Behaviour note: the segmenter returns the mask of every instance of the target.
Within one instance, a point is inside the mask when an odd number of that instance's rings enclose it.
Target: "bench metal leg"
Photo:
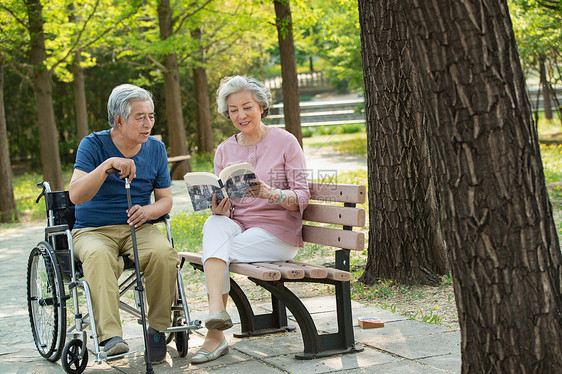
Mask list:
[[[296,355],[296,359],[311,359],[341,354],[358,352],[363,350],[363,347],[355,346],[353,330],[350,298],[341,297],[346,291],[344,283],[347,283],[347,291],[350,287],[349,282],[336,282],[336,287],[338,326],[338,333],[333,333],[319,334],[313,319],[305,306],[300,299],[281,282],[268,282],[250,278],[254,282],[263,287],[282,301],[293,314],[299,325],[303,339],[304,349],[302,353]]]
[[[279,299],[272,294],[272,312],[260,314],[256,315],[248,299],[243,291],[237,283],[232,278],[230,279],[231,289],[229,295],[234,302],[240,315],[241,325],[241,332],[238,334],[234,334],[234,336],[240,338],[252,336],[257,336],[282,332],[293,331],[297,328],[294,326],[288,326],[288,321],[285,306],[281,303]]]

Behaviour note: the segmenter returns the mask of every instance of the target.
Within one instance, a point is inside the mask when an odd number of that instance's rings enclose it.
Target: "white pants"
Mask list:
[[[208,258],[217,258],[223,260],[227,265],[225,275],[224,273],[223,294],[230,292],[230,280],[229,263],[235,263],[285,261],[294,258],[297,253],[298,248],[288,244],[262,228],[251,228],[242,232],[240,226],[228,217],[217,215],[213,215],[208,218],[203,227],[202,256],[203,265]]]

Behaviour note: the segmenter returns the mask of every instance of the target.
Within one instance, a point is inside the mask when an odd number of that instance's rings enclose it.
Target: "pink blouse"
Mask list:
[[[308,203],[310,196],[307,180],[307,173],[304,154],[296,138],[290,133],[282,129],[272,127],[257,145],[244,147],[238,144],[235,134],[223,142],[217,147],[214,162],[215,174],[219,174],[221,170],[228,166],[239,163],[248,162],[252,164],[257,178],[263,181],[272,187],[285,190],[289,189],[295,192],[298,198],[299,206],[299,211],[290,211],[265,199],[238,199],[232,202],[234,208],[231,218],[240,225],[243,230],[253,227],[260,227],[273,234],[280,239],[292,245],[302,247],[302,214]]]

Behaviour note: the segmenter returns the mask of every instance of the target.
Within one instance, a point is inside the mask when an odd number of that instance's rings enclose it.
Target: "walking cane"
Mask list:
[[[154,372],[149,358],[148,337],[146,322],[146,317],[144,307],[145,307],[144,300],[144,290],[139,267],[139,262],[137,244],[136,239],[135,226],[130,226],[131,230],[134,258],[135,268],[137,280],[137,284],[135,288],[139,294],[139,304],[143,329],[143,333],[145,348],[145,352],[144,354],[146,366],[146,374],[153,374]],[[132,208],[132,204],[130,188],[130,184],[127,177],[125,179],[125,187],[127,195],[128,208],[129,210]]]

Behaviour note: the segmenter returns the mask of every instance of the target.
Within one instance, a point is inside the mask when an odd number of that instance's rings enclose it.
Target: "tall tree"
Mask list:
[[[44,21],[42,11],[43,8],[40,0],[25,0],[28,22],[28,27],[30,47],[29,49],[31,62],[33,68],[32,73],[32,84],[35,96],[37,113],[37,122],[38,124],[41,148],[41,161],[44,178],[49,181],[55,190],[62,190],[64,186],[59,152],[58,137],[52,99],[51,71],[47,67],[47,56],[45,42]]]
[[[213,153],[214,147],[213,136],[211,124],[209,94],[207,76],[205,65],[205,50],[201,44],[199,56],[195,59],[200,63],[193,67],[194,96],[196,112],[197,132],[197,142],[198,154]],[[195,40],[201,41],[202,37],[202,27],[197,27],[192,31],[192,35]]]
[[[562,332],[561,253],[545,183],[537,136],[506,1],[479,0],[473,1],[406,0],[403,7],[415,47],[415,59],[423,90],[424,106],[429,117],[432,163],[441,200],[441,214],[447,248],[450,252],[453,281],[461,329],[462,372],[562,372]]]
[[[12,182],[12,176],[11,165],[8,142],[8,138],[4,105],[4,75],[3,75],[4,59],[0,54],[0,179],[3,183],[0,183],[0,222],[9,222],[18,218]]]
[[[185,127],[183,119],[180,84],[179,80],[178,63],[177,53],[172,52],[168,52],[163,55],[164,63],[164,67],[163,71],[167,121],[171,156],[176,156],[188,154],[185,132]],[[160,0],[157,7],[160,33],[160,39],[165,42],[173,36],[175,19],[173,15],[173,10],[170,6],[170,0]],[[186,162],[178,166],[171,179],[183,179],[184,174],[191,171]]]
[[[75,104],[76,118],[76,128],[77,144],[83,138],[89,134],[88,118],[85,91],[84,74],[82,66],[81,50],[77,48],[73,55],[72,64],[73,87]],[[69,4],[70,22],[77,23],[74,3]]]
[[[290,4],[290,0],[274,0],[274,4],[281,62],[283,103],[284,121],[286,130],[292,133],[297,138],[302,148],[302,135],[300,115],[300,103],[296,63],[292,21]]]
[[[360,281],[370,285],[381,279],[393,279],[400,283],[438,285],[440,281],[440,276],[448,272],[447,261],[440,230],[434,184],[432,179],[427,140],[426,120],[413,67],[408,29],[401,7],[401,0],[383,2],[359,1],[359,18],[361,30],[365,93],[365,104],[367,124],[369,205],[369,240],[367,265]]]

